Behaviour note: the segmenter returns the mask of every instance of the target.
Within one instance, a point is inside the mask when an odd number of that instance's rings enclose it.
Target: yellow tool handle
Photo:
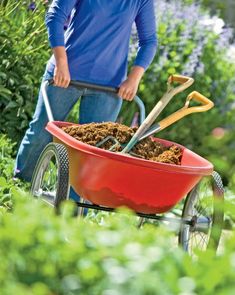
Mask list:
[[[191,107],[191,110],[193,107],[194,111],[195,112],[203,112],[208,110],[212,108],[213,108],[214,104],[213,102],[203,95],[196,91],[194,91],[187,97],[187,101],[186,102],[185,107],[188,107],[190,100],[194,100],[202,104],[201,106]]]
[[[188,115],[192,113],[203,112],[207,111],[213,107],[214,103],[210,100],[198,92],[194,91],[188,96],[184,107],[162,120],[158,123],[160,126],[160,130],[158,131],[162,130],[171,125],[177,121]],[[193,107],[189,107],[190,100],[194,100],[201,103],[203,105]]]

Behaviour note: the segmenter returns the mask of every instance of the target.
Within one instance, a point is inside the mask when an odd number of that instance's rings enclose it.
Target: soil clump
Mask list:
[[[94,123],[78,125],[73,125],[65,127],[62,127],[62,130],[77,140],[90,145],[95,146],[108,136],[112,136],[117,139],[120,144],[127,144],[136,131],[138,127],[129,127],[122,124],[110,122],[103,123]],[[167,147],[164,146],[158,142],[154,141],[149,137],[135,145],[131,151],[131,155],[142,158],[148,160],[165,163],[179,165],[181,164],[182,150],[178,146],[174,145]],[[108,150],[114,145],[114,141],[110,139],[100,146],[98,147],[100,148]],[[113,151],[114,152],[120,152],[124,148],[120,145],[117,145]]]

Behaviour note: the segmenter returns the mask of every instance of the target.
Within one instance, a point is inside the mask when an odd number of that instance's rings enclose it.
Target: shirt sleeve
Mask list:
[[[58,46],[64,46],[64,26],[69,16],[77,1],[78,0],[53,0],[46,14],[45,21],[47,27],[49,43],[52,48]]]
[[[139,46],[136,58],[134,64],[142,67],[146,70],[151,63],[156,53],[157,46],[156,25],[156,20],[154,10],[154,5],[153,0],[144,0],[135,19],[138,35],[139,42]]]

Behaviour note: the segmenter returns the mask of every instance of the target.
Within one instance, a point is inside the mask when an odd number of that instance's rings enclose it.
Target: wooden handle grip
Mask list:
[[[173,75],[168,78],[168,85],[171,89],[173,91],[174,95],[183,91],[189,87],[194,83],[194,79],[190,77],[178,75]],[[175,87],[174,87],[171,85],[175,82],[176,82],[180,84],[179,86]]]
[[[179,75],[172,75],[168,78],[170,79],[168,80],[170,83],[177,82],[181,84],[182,84],[186,83],[190,81],[194,82],[194,79],[190,77]]]

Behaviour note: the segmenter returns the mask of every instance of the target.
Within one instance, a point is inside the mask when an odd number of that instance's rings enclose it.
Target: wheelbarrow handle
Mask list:
[[[177,121],[190,114],[200,112],[204,112],[209,110],[214,107],[214,103],[210,100],[198,92],[194,91],[188,96],[185,104],[184,107],[169,116],[158,123],[160,126],[160,130],[158,131],[162,130],[171,125]],[[190,101],[191,101],[194,100],[200,103],[202,104],[198,106],[189,107]]]
[[[80,88],[79,87],[97,90],[114,93],[117,94],[119,91],[119,87],[112,87],[94,84],[95,83],[87,83],[87,82],[71,80],[69,85],[72,86],[76,87]],[[133,100],[134,100],[138,107],[140,112],[140,123],[142,123],[144,121],[146,114],[145,106],[142,100],[137,96],[135,96]],[[49,81],[49,85],[53,85],[54,82],[53,79],[50,79]]]
[[[105,91],[105,92],[118,93],[119,89],[120,88],[106,86],[94,84],[95,83],[89,83],[81,81],[70,80],[69,86],[72,86],[78,88],[85,88],[97,90]],[[49,85],[53,85],[55,80],[51,79],[47,81],[49,81]]]
[[[114,87],[104,86],[78,81],[71,80],[69,85],[76,87],[80,87],[98,90],[105,91],[105,92],[118,93],[119,89]],[[49,85],[53,85],[54,82],[53,79],[45,80],[42,84],[42,94],[49,122],[54,121],[54,119],[50,104],[47,93],[47,88]],[[144,122],[145,117],[145,113],[146,113],[144,104],[142,100],[137,96],[135,96],[134,99],[135,103],[137,104],[140,111],[140,123]]]

